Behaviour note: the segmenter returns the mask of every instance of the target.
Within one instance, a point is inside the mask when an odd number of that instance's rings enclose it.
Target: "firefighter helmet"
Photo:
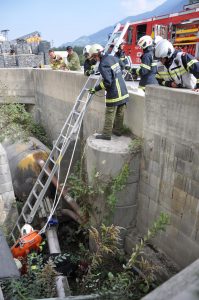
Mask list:
[[[158,34],[154,39],[154,45],[156,45],[162,40],[164,39],[160,36]]]
[[[86,45],[83,50],[83,55],[88,54],[89,54],[89,51],[91,47],[90,45]]]
[[[153,44],[153,40],[152,40],[151,36],[147,35],[143,36],[138,40],[138,46],[139,46],[143,49],[145,49]]]
[[[21,229],[21,236],[22,236],[26,235],[30,233],[34,230],[32,226],[28,224],[25,224]]]
[[[92,56],[94,54],[98,54],[104,50],[104,49],[101,45],[97,44],[92,44],[94,45],[91,45],[89,52],[90,56]]]
[[[173,46],[168,40],[164,39],[160,41],[155,47],[155,57],[160,58],[167,58],[165,57],[169,58],[171,57],[174,51],[174,47]]]

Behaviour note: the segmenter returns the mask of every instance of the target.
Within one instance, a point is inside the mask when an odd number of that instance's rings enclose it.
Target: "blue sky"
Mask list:
[[[21,0],[0,0],[0,30],[5,29],[9,29],[9,39],[13,39],[31,32],[37,30],[42,33],[42,38],[53,42],[54,46],[58,46],[65,42],[73,40],[83,35],[89,35],[108,26],[115,24],[118,21],[128,16],[138,14],[153,9],[164,2],[166,0],[81,0]]]

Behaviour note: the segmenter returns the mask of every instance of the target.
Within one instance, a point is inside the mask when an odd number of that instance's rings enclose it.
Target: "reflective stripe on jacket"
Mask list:
[[[125,82],[122,76],[122,72],[120,67],[118,58],[115,57],[107,54],[105,54],[101,59],[99,66],[99,71],[101,74],[103,79],[99,85],[95,87],[95,90],[98,91],[102,89],[105,89],[107,93],[106,94],[106,105],[109,106],[117,106],[123,104],[124,104],[128,101],[129,97],[129,96]]]
[[[138,74],[141,78],[139,85],[139,86],[144,87],[147,85],[152,84],[158,84],[158,83],[155,76],[156,76],[157,70],[157,64],[153,59],[153,51],[152,47],[148,47],[148,48],[144,50],[144,53],[141,58],[141,62],[140,67],[137,71],[137,76]]]
[[[199,61],[196,59],[191,55],[187,53],[184,53],[180,51],[175,51],[172,58],[170,63],[168,66],[164,66],[160,61],[158,64],[158,72],[156,76],[157,79],[161,85],[168,86],[170,87],[172,82],[174,82],[180,87],[188,88],[190,89],[199,88]]]

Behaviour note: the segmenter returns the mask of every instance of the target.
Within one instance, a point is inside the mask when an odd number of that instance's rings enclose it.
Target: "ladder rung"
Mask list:
[[[65,140],[68,139],[68,136],[61,134],[60,137],[61,137]],[[65,124],[68,125],[68,124],[69,123]]]
[[[70,127],[74,127],[75,126],[70,124],[72,123],[68,123],[66,124]],[[65,137],[66,137],[66,136],[65,135]]]
[[[38,196],[34,190],[33,193],[33,194],[36,199],[38,198]]]
[[[56,163],[51,157],[49,158],[50,160],[53,164],[57,164]]]
[[[37,182],[43,189],[44,186],[40,180],[38,178]]]
[[[32,209],[32,207],[28,201],[27,204],[30,209],[31,211]]]
[[[50,175],[49,171],[44,168],[43,169],[43,170],[47,176],[51,176]]]
[[[80,114],[80,112],[76,111],[74,111],[74,115],[75,114],[79,116]]]
[[[60,152],[61,152],[61,149],[59,147],[55,146],[56,149]]]
[[[86,103],[86,101],[80,100],[78,99],[79,102]]]

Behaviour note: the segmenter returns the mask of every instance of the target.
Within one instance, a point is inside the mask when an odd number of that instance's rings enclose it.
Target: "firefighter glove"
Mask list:
[[[95,94],[96,90],[94,88],[90,88],[89,91],[90,94]]]

